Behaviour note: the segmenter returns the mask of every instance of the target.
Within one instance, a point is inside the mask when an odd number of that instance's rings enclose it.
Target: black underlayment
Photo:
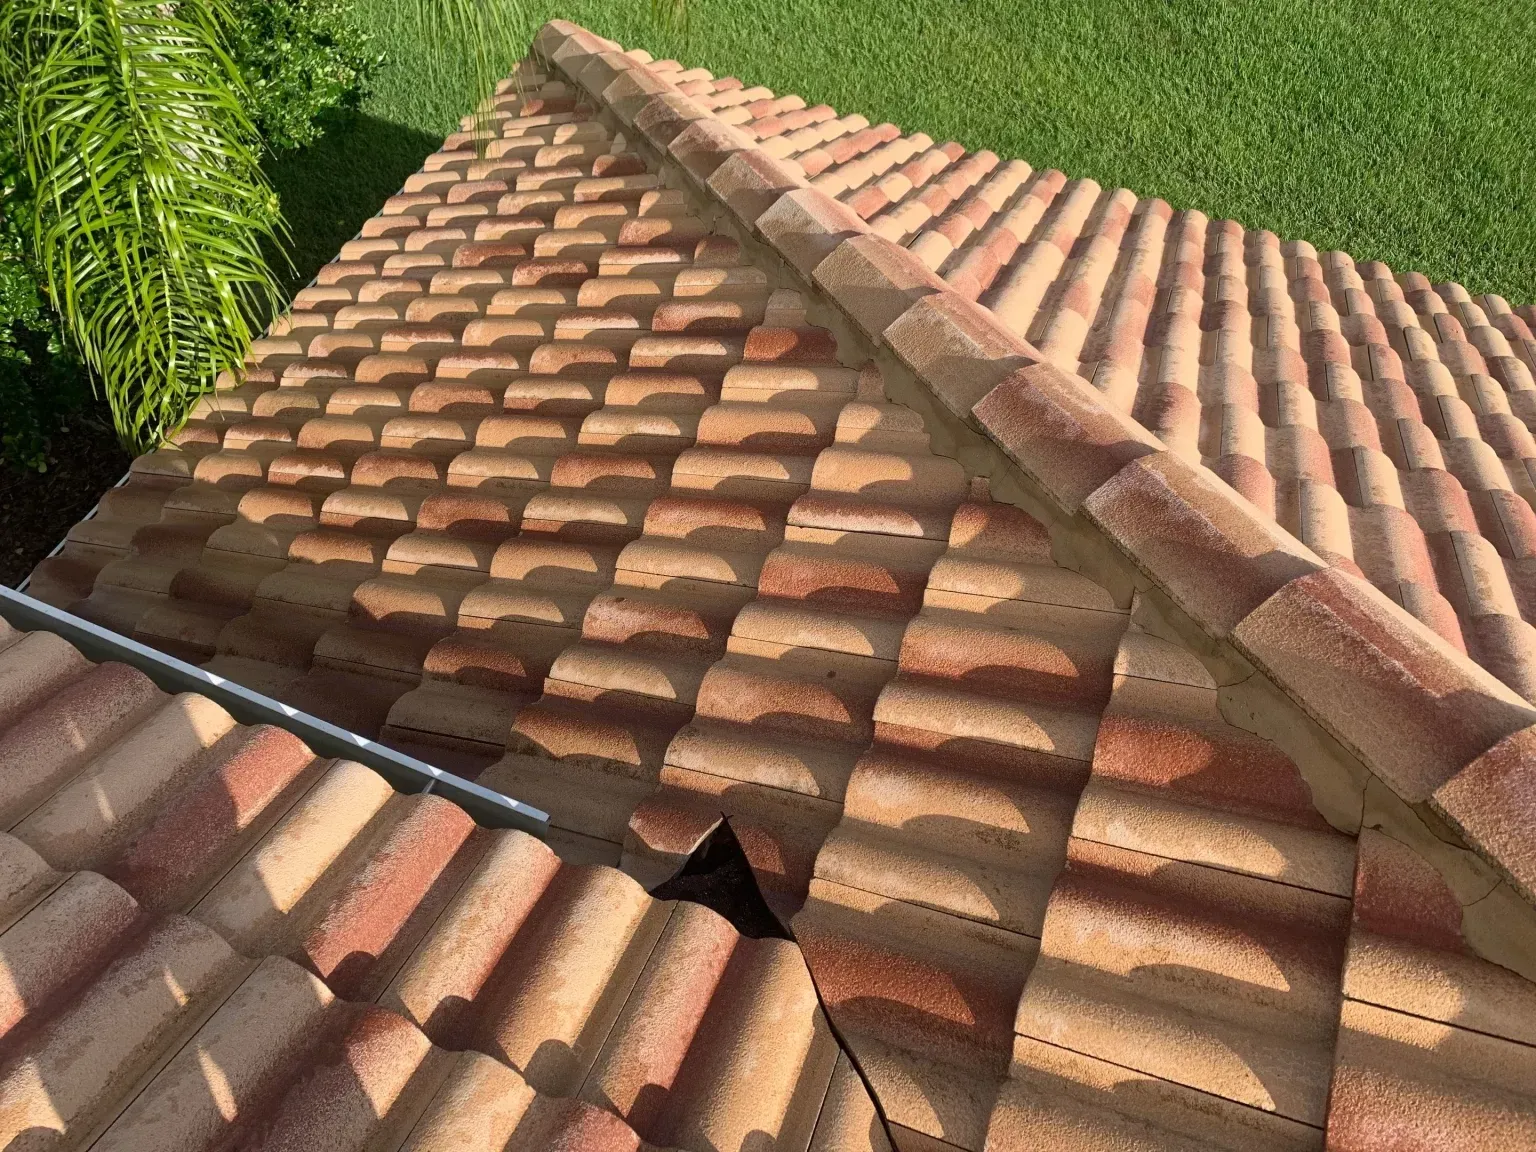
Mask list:
[[[659,900],[684,900],[704,905],[728,921],[742,936],[755,939],[777,938],[795,942],[793,933],[774,913],[761,892],[745,853],[728,819],[724,814],[672,877],[653,888],[649,894]],[[812,984],[833,1038],[854,1069],[873,1102],[878,1119],[892,1148],[896,1145],[885,1112],[869,1078],[837,1026],[811,972]]]

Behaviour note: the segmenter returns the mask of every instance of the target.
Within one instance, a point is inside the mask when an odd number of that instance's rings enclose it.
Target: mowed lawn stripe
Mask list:
[[[648,0],[489,0],[516,12],[514,44],[525,45],[543,20],[562,16],[622,42],[865,116],[1084,177],[1313,244],[1464,284],[1472,292],[1496,291],[1515,305],[1536,300],[1536,4],[1486,4],[1467,0],[1202,2],[1188,0],[686,0],[686,22],[672,29],[655,23]],[[358,0],[360,14],[380,36],[392,59],[364,104],[365,122],[414,130],[385,135],[383,167],[414,171],[427,140],[448,131],[472,101],[471,68],[455,48],[401,35],[391,13],[402,0]],[[376,188],[353,204],[340,158],[328,181],[334,215],[358,222],[377,209]]]

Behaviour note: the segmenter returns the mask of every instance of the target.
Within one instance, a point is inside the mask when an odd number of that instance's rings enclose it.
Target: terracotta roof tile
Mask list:
[[[1526,582],[1502,507],[1520,491],[1527,471],[1497,454],[1521,439],[1517,427],[1492,418],[1518,411],[1529,388],[1528,321],[1495,296],[1472,299],[1464,290],[1407,273],[1393,282],[1390,270],[1256,232],[1049,172],[1031,179],[1024,166],[1005,166],[1000,194],[967,199],[963,211],[908,239],[923,262],[950,280],[952,291],[922,300],[880,337],[957,416],[969,419],[969,403],[997,381],[989,362],[1045,357],[1097,386],[1100,405],[1133,416],[1192,465],[1200,463],[1237,488],[1324,562],[1369,579],[1447,641],[1523,692],[1530,626],[1522,618]],[[852,135],[834,158],[807,139],[804,151],[773,145],[773,156],[786,162],[814,154],[815,186],[872,215],[875,188],[897,167],[908,184],[924,176],[936,194],[947,161],[965,163],[962,152],[886,127],[876,140]],[[1186,597],[1181,604],[1221,637],[1237,621]],[[1178,550],[1148,566],[1164,589],[1179,582],[1172,560],[1189,554]],[[1380,528],[1405,503],[1408,515],[1383,553]],[[909,236],[894,214],[882,217],[883,235]],[[855,302],[834,290],[825,294],[852,319]],[[957,305],[967,295],[989,306],[968,317]],[[914,186],[880,194],[902,201],[924,193]],[[1009,329],[1032,346],[1010,351],[1004,333]],[[796,263],[788,238],[774,253]],[[973,170],[995,162],[978,153]]]
[[[799,950],[787,940],[748,940],[703,906],[660,902],[613,868],[566,864],[525,833],[478,828],[465,812],[437,796],[403,796],[362,765],[318,759],[287,731],[237,726],[204,698],[153,694],[123,721],[109,665],[94,666],[48,633],[17,634],[7,626],[0,639],[11,682],[54,679],[55,701],[84,694],[118,720],[84,730],[56,797],[0,835],[0,950],[8,993],[0,999],[0,1098],[7,1102],[0,1131],[13,1146],[208,1149],[258,1138],[269,1147],[488,1148],[747,1148],[763,1137],[794,1147],[885,1148],[862,1085],[849,1084]],[[24,710],[8,692],[0,739],[58,710],[45,700]],[[116,803],[61,825],[72,791],[85,788]],[[134,791],[169,778],[177,782],[154,811],[143,811]]]
[[[1517,618],[1524,586],[1506,561],[1501,582],[1470,538],[1510,541],[1497,497],[1459,498],[1459,491],[1509,492],[1485,462],[1486,431],[1471,416],[1499,410],[1498,394],[1479,389],[1476,355],[1502,351],[1487,332],[1468,342],[1410,277],[1418,314],[1435,313],[1434,343],[1372,327],[1371,302],[1405,326],[1378,274],[1370,288],[1335,254],[1318,264],[1309,249],[1238,229],[1091,184],[946,150],[888,129],[877,137],[846,133],[834,145],[776,130],[769,154],[781,160],[803,159],[815,185],[876,222],[879,235],[906,244],[951,286],[871,329],[959,419],[1012,372],[1040,358],[1088,378],[1111,402],[1086,404],[1068,390],[1041,413],[1061,430],[1061,465],[1033,422],[1015,418],[1018,463],[1072,512],[1128,464],[1124,456],[1099,476],[1075,479],[1083,439],[1143,452],[1139,428],[1089,432],[1106,408],[1142,422],[1189,465],[1205,465],[1261,507],[1250,528],[1268,544],[1242,546],[1236,524],[1217,531],[1241,560],[1218,592],[1203,565],[1191,565],[1183,594],[1172,569],[1192,563],[1187,543],[1153,561],[1158,532],[1121,544],[1183,608],[1218,636],[1234,634],[1275,591],[1304,586],[1323,563],[1375,579],[1456,645],[1519,682],[1516,632],[1466,621]],[[1155,982],[1114,1001],[1150,1037],[1167,1028],[1162,1066],[1127,1093],[1127,1052],[1110,1053],[1110,1063],[1023,1035],[994,1120],[993,1141],[1038,1141],[1047,1130],[1065,1147],[1135,1139],[1138,1146],[1315,1147],[1323,1111],[1352,846],[1318,819],[1305,786],[1277,751],[1228,725],[1216,708],[1217,689],[1200,666],[1134,631],[1115,664],[1122,672],[1095,742],[1093,775],[1077,809],[1078,833],[1059,886],[1065,932],[1068,879],[1082,871],[1087,909],[1112,890],[1111,916],[1127,915],[1139,899],[1186,902],[1175,938],[1219,981],[1221,938],[1239,916],[1246,932],[1280,932],[1264,949],[1297,948],[1278,1021],[1233,1080],[1199,1052],[1219,1053],[1224,1027],[1255,1028],[1241,997],[1198,1004],[1203,1022],[1182,1021]],[[859,227],[805,192],[790,192],[750,226],[807,278]],[[1438,377],[1400,366],[1436,356],[1478,403],[1403,406],[1403,394]],[[969,1144],[982,1129],[951,1111],[934,1123],[943,1091],[932,1083],[920,1094],[923,1132]],[[1061,989],[1079,988],[1063,1026],[1091,1030],[1105,979],[1074,976]],[[836,889],[819,880],[798,923],[809,941],[833,915]],[[954,584],[979,591],[1020,579],[1012,572],[985,576],[956,556]],[[1040,1002],[1059,981],[1048,918]],[[856,324],[856,291],[813,281]],[[981,421],[995,435],[1013,412],[1005,389]],[[1221,495],[1196,519],[1210,528],[1238,507]],[[1480,749],[1524,724],[1517,706],[1509,725],[1473,742]],[[1257,1096],[1246,1081],[1266,1059],[1277,1061]],[[852,809],[816,865],[830,867]],[[1268,323],[1249,330],[1238,322],[1251,302]],[[1143,517],[1126,515],[1122,532],[1147,535]],[[1491,708],[1514,701],[1478,682]],[[1202,503],[1187,492],[1176,499],[1181,517]],[[1302,567],[1263,573],[1286,554]],[[988,310],[964,313],[960,296],[981,300]],[[917,1114],[886,1101],[899,1125]],[[1277,793],[1270,782],[1277,771],[1295,783]],[[938,190],[949,167],[965,176]],[[906,791],[872,790],[874,803]],[[870,888],[868,864],[853,883]],[[1451,771],[1470,757],[1449,753]],[[1232,1101],[1213,1108],[1212,1090]]]
[[[773,906],[792,921],[835,1023],[870,1076],[903,1147],[1312,1148],[1379,1130],[1373,1084],[1433,1106],[1422,1123],[1525,1139],[1505,1074],[1479,1055],[1453,1070],[1422,1037],[1411,1075],[1377,1059],[1371,1011],[1457,1029],[1418,1003],[1443,977],[1418,968],[1392,994],[1351,993],[1361,910],[1354,838],[1318,816],[1315,774],[1258,736],[1192,651],[1142,630],[1158,609],[1131,598],[1145,584],[1263,668],[1395,789],[1431,803],[1520,882],[1526,707],[1456,649],[1517,680],[1524,650],[1526,480],[1497,462],[1524,442],[1520,315],[1134,197],[664,63],[554,22],[489,106],[495,129],[482,161],[467,123],[281,320],[171,446],[137,461],[130,481],[39,575],[38,590],[126,631],[550,810],[550,845],[474,827],[445,801],[397,796],[360,766],[324,763],[241,729],[126,786],[170,800],[58,842],[123,884],[147,918],[185,911],[248,955],[285,955],[324,975],[329,989],[278,959],[256,969],[294,1014],[224,1071],[294,1141],[328,1124],[387,1146],[439,1147],[485,1132],[533,1146],[743,1148],[767,1132],[798,1148],[884,1148],[869,1099],[812,1007],[810,982],[784,942],[743,940],[703,909],[658,904],[606,864],[658,881],[727,813]],[[1015,459],[1047,524],[989,493],[951,419]],[[1530,985],[1417,919],[1398,936],[1485,967],[1459,979],[1520,1004]],[[1372,601],[1348,627],[1297,630],[1310,596],[1352,605],[1374,589],[1324,565],[1363,575],[1445,638]],[[179,1122],[189,1046],[118,1122]],[[1108,590],[1078,572],[1077,528],[1118,544],[1138,573]],[[9,867],[0,837],[0,876],[23,912],[57,883],[47,861]],[[166,701],[129,695],[99,727],[113,738]],[[97,757],[50,760],[35,808]],[[1424,705],[1425,693],[1467,700],[1454,724]],[[1529,1036],[1459,1032],[1512,1046],[1518,1070]],[[393,1107],[352,1111],[360,1092]]]
[[[1162,446],[1139,425],[1101,407],[1084,405],[1082,392],[1063,374],[1047,365],[1037,364],[1019,370],[992,389],[975,409],[977,417],[992,433],[1001,447],[1067,510],[1075,512],[1085,500],[1121,471],[1132,459],[1159,451]]]
[[[1213,490],[1219,482],[1206,470],[1189,465],[1173,451],[1137,456],[1097,489],[1083,504],[1083,511],[1138,565],[1153,571],[1181,609],[1216,636],[1223,637],[1289,582],[1324,569],[1323,561],[1272,522]]]
[[[1376,764],[1392,787],[1411,801],[1423,800],[1467,763],[1506,736],[1530,724],[1529,706],[1477,667],[1453,658],[1453,650],[1437,637],[1412,627],[1412,621],[1371,587],[1334,571],[1322,570],[1292,582],[1240,624],[1234,635],[1261,665],[1276,670],[1292,693],[1303,694],[1305,702]],[[1423,697],[1457,704],[1442,711],[1426,712]]]
[[[1385,1139],[1453,1149],[1498,1146],[1520,1147],[1536,1138],[1536,1120],[1527,1091],[1536,1029],[1536,1006],[1530,982],[1475,956],[1462,940],[1460,903],[1421,856],[1380,832],[1362,833],[1336,1061],[1329,1110],[1329,1139],[1342,1148],[1376,1147]]]
[[[1502,871],[1529,898],[1536,897],[1536,859],[1527,833],[1532,806],[1536,799],[1532,773],[1536,755],[1532,750],[1533,729],[1525,728],[1506,737],[1439,786],[1432,795],[1432,805],[1462,830],[1494,848]]]
[[[1319,819],[1297,770],[1273,748],[1226,723],[1218,713],[1216,688],[1198,662],[1172,645],[1133,630],[1122,638],[1114,689],[1094,747],[1092,776],[1077,807],[1065,868],[1049,896],[1039,962],[1026,982],[1019,1009],[1013,1067],[991,1120],[994,1139],[1049,1131],[1068,1148],[1137,1135],[1139,1148],[1181,1147],[1191,1138],[1221,1148],[1314,1146],[1324,1113],[1354,852],[1352,842]]]
[[[1091,382],[1109,408],[1133,416],[1191,464],[1206,464],[1326,561],[1363,574],[1427,625],[1524,694],[1533,646],[1524,612],[1522,553],[1504,523],[1528,503],[1521,396],[1531,395],[1530,326],[1503,301],[1388,269],[1278,238],[1085,182],[976,154],[883,126],[842,135],[837,144],[782,132],[778,109],[762,105],[774,160],[812,166],[815,186],[876,223],[881,236],[912,247],[915,257],[1053,363]],[[963,337],[956,357],[935,362],[932,345],[955,340],[949,322],[935,326],[928,303],[883,336],[947,402],[959,376],[973,376],[999,338]],[[1404,504],[1430,539],[1432,562],[1406,581],[1379,553],[1379,515]],[[744,219],[804,273],[815,264],[795,248],[808,220],[783,197],[761,218]],[[829,294],[857,322],[859,290],[828,283]],[[731,163],[751,169],[751,152],[738,152]],[[1371,457],[1380,444],[1394,466]]]

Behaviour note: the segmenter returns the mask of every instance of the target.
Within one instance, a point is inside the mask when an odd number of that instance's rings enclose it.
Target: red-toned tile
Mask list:
[[[922,296],[944,290],[943,281],[903,248],[879,236],[863,235],[847,239],[817,265],[812,274],[815,282],[842,310],[872,338],[876,338]]]
[[[1113,411],[1081,382],[1049,364],[1038,364],[1019,370],[1004,380],[975,406],[975,418],[1029,476],[1042,486],[1069,514],[1075,512],[1089,496],[1133,459],[1162,450],[1161,444],[1136,423]]]
[[[318,765],[312,753],[298,739],[280,729],[264,726],[252,729],[249,738],[235,754],[224,759],[169,802],[105,870],[147,908],[164,911],[186,905],[218,865],[228,863],[241,846],[249,843],[250,835],[269,805],[301,778],[308,778]]]
[[[969,421],[973,407],[1013,372],[1041,359],[1037,349],[1001,326],[987,310],[949,293],[936,293],[919,300],[888,327],[883,336],[889,346],[957,417]]]
[[[843,205],[813,188],[791,190],[779,198],[757,219],[756,224],[761,233],[790,263],[807,277],[844,239],[867,232],[867,225]]]
[[[711,174],[706,184],[745,229],[754,230],[756,221],[786,192],[807,186],[804,176],[759,150],[736,152]]]
[[[1361,754],[1367,765],[1408,801],[1424,801],[1468,763],[1536,719],[1529,705],[1455,653],[1377,591],[1347,576],[1327,569],[1290,582],[1232,630],[1233,640],[1274,676],[1304,707]]]
[[[1491,855],[1527,898],[1536,899],[1536,845],[1532,844],[1530,819],[1536,808],[1536,729],[1526,728],[1508,735],[1437,787],[1432,796],[1432,803],[1486,853]]]
[[[1085,513],[1190,615],[1216,635],[1223,636],[1287,582],[1322,569],[1322,562],[1310,551],[1223,488],[1209,475],[1191,467],[1171,453],[1166,452],[1133,460],[1083,502]]]

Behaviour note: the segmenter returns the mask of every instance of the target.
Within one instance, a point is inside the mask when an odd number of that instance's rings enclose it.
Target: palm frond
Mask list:
[[[192,404],[222,370],[238,368],[255,327],[282,305],[282,293],[261,246],[285,235],[275,197],[258,165],[259,141],[241,102],[241,77],[223,46],[220,29],[227,16],[221,0],[6,0],[0,19],[0,78],[16,93],[14,135],[35,195],[34,248],[52,301],[110,401],[119,438],[134,451],[153,447],[182,424]]]
[[[689,5],[687,0],[650,0],[650,14],[652,21],[667,37],[686,42],[689,29]]]
[[[393,0],[391,11],[402,35],[423,47],[430,82],[434,88],[451,90],[465,83],[474,94],[474,132],[480,150],[490,136],[496,86],[526,50],[529,21],[522,0]]]

